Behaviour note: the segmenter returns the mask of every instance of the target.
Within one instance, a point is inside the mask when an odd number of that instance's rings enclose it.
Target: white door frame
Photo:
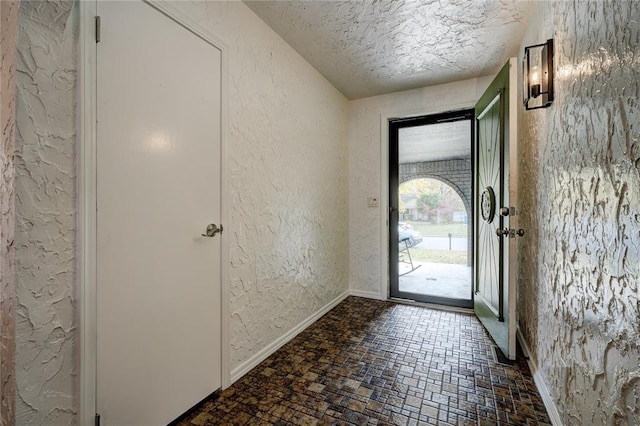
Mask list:
[[[78,131],[77,178],[78,186],[77,217],[77,303],[79,330],[79,424],[84,425],[93,424],[96,412],[97,336],[96,223],[96,176],[97,172],[96,127],[96,101],[97,45],[95,39],[95,17],[97,13],[97,0],[78,1],[80,22],[78,90]],[[228,160],[228,70],[227,47],[220,39],[164,0],[156,1],[143,0],[148,4],[213,45],[221,51],[221,165],[221,222],[227,227],[227,231],[221,234],[221,385],[223,390],[230,385],[230,305],[229,300],[230,260],[230,190]]]

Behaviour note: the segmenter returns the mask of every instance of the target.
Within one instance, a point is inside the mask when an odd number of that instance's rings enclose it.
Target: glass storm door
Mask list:
[[[474,117],[473,109],[393,120],[389,124],[389,198],[390,208],[389,223],[390,295],[394,298],[461,307],[473,308],[472,262],[472,237],[473,233],[472,152]]]

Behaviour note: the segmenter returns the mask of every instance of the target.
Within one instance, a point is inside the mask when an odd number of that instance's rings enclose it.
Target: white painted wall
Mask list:
[[[350,289],[352,294],[361,296],[386,299],[388,294],[387,274],[388,255],[386,234],[389,230],[386,223],[388,203],[388,149],[386,118],[414,116],[461,109],[472,107],[494,77],[489,76],[475,79],[350,101],[349,126],[349,233]],[[370,195],[380,197],[380,208],[367,208],[367,199]]]
[[[15,258],[15,164],[14,160],[15,146],[15,114],[16,110],[15,95],[15,74],[17,19],[20,4],[16,0],[0,2],[0,127],[2,131],[0,135],[0,210],[2,214],[0,220],[0,424],[13,424],[15,417],[15,310],[16,305]]]
[[[76,151],[77,143],[75,129],[77,11],[72,2],[23,2],[19,10],[16,65],[17,105],[16,128],[16,219],[15,242],[17,295],[16,320],[16,423],[34,425],[72,424],[77,409],[76,372],[78,345],[76,338],[77,321],[75,311],[76,303],[75,246],[76,230]]]

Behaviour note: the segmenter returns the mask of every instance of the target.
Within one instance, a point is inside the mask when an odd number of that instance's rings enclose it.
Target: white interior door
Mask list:
[[[137,1],[98,1],[98,13],[101,18],[101,39],[97,49],[97,409],[105,425],[161,425],[171,421],[221,386],[220,236],[201,237],[209,223],[220,224],[220,174],[221,54],[218,49],[148,4]]]
[[[517,115],[516,82],[517,78],[516,59],[512,57],[496,77],[476,105],[475,186],[475,237],[476,271],[474,303],[475,312],[498,346],[509,359],[516,359],[516,281],[515,277],[516,241],[517,235],[515,210],[517,191],[517,135],[516,131]]]

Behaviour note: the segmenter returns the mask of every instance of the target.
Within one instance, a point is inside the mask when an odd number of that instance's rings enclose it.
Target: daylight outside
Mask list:
[[[408,181],[399,185],[399,222],[398,226],[399,244],[399,291],[413,293],[453,299],[471,299],[471,258],[469,250],[469,216],[462,199],[453,188],[440,180],[423,178]]]

